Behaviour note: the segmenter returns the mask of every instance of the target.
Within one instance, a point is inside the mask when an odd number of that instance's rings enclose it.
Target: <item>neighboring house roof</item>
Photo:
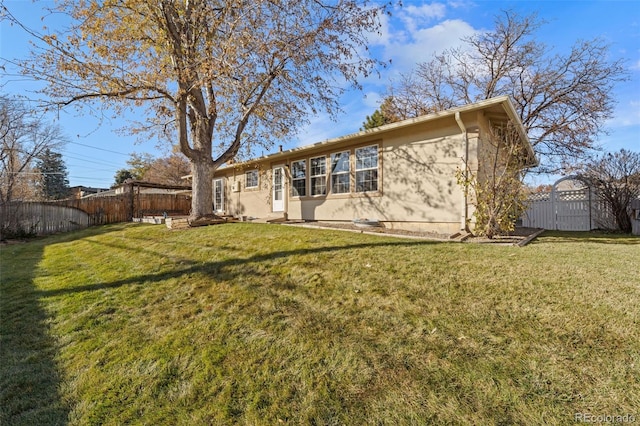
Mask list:
[[[163,189],[168,190],[191,190],[191,185],[171,185],[151,182],[138,180],[128,180],[120,184],[112,187],[112,189],[125,188],[133,186],[143,188]]]
[[[74,186],[70,187],[70,190],[75,190],[82,191],[88,193],[95,193],[99,192],[106,191],[109,189],[107,188],[102,188],[88,187],[80,185],[81,186]]]
[[[142,192],[149,193],[187,193],[191,191],[191,185],[169,185],[144,181],[134,180],[127,180],[121,184],[113,186],[110,190],[104,191],[89,195],[89,197],[106,197],[118,195],[127,192],[132,188],[142,188]]]
[[[501,115],[505,114],[514,124],[520,136],[520,140],[524,144],[528,154],[524,167],[533,167],[539,165],[522,122],[508,96],[501,96],[456,108],[425,115],[388,124],[378,127],[304,146],[262,156],[242,163],[247,164],[263,161],[267,159],[273,160],[314,149],[325,146],[338,145],[343,142],[369,137],[373,134],[384,134],[388,132],[422,123],[426,123],[447,117],[455,117],[461,114],[476,111],[484,110],[489,114]],[[222,169],[236,165],[231,163],[220,168]]]

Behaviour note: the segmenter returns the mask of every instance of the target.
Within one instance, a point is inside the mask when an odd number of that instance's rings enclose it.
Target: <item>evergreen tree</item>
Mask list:
[[[69,189],[68,172],[61,154],[53,151],[47,147],[43,152],[38,159],[37,164],[37,168],[41,176],[41,192],[43,197],[48,200],[57,200],[66,198],[69,194]]]
[[[387,124],[385,117],[381,111],[377,109],[371,116],[367,115],[362,127],[361,130],[369,130]]]
[[[134,179],[133,175],[129,169],[119,169],[116,173],[115,178],[114,176],[115,181],[114,185],[116,186],[121,184],[128,180],[129,179]]]
[[[387,96],[383,101],[378,110],[377,108],[371,116],[367,116],[360,130],[369,130],[387,124],[399,121],[408,117],[403,117],[403,114],[395,109],[396,107],[395,98],[392,96]]]

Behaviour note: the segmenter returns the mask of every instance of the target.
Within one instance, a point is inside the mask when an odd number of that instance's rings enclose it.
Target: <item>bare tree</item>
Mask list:
[[[577,158],[589,153],[596,145],[598,136],[603,133],[605,120],[611,116],[614,107],[613,86],[627,77],[622,60],[611,61],[608,45],[601,39],[577,41],[567,55],[556,54],[534,37],[543,24],[536,15],[520,16],[509,10],[496,17],[494,30],[465,38],[461,47],[449,50],[437,55],[430,61],[418,64],[414,71],[402,78],[391,90],[390,95],[396,107],[394,112],[404,118],[426,112],[445,109],[502,95],[509,95],[513,101],[541,164],[540,171],[556,171]]]
[[[186,185],[187,183],[184,179],[190,172],[190,164],[187,158],[179,152],[175,152],[165,157],[154,157],[149,153],[133,153],[127,161],[129,168],[118,170],[115,177],[115,184],[117,185],[122,183],[129,179],[145,181],[169,185]]]
[[[630,205],[632,199],[640,197],[640,153],[623,149],[613,153],[608,153],[583,164],[579,173],[580,178],[596,191],[597,196],[602,199],[611,210],[619,231],[626,233],[631,233],[632,229]]]
[[[43,117],[30,110],[21,102],[4,97],[0,97],[0,204],[7,204],[15,200],[34,199],[38,197],[36,183],[39,178],[39,173],[35,168],[34,161],[48,149],[53,149],[61,146],[66,140],[58,126],[46,122]]]
[[[291,133],[308,115],[321,109],[335,115],[339,109],[337,101],[347,82],[356,85],[358,76],[370,73],[379,62],[366,56],[366,33],[379,29],[379,17],[389,6],[354,0],[231,0],[221,1],[119,0],[107,2],[78,2],[74,0],[60,0],[56,12],[70,16],[72,25],[64,31],[41,34],[28,30],[41,46],[31,58],[18,63],[26,73],[49,83],[44,93],[60,105],[100,99],[104,107],[113,107],[118,114],[126,107],[147,106],[148,118],[137,130],[165,133],[173,139],[190,162],[193,179],[192,220],[213,214],[212,175],[216,168],[256,145],[270,146],[274,141]],[[6,12],[7,18],[20,25],[10,13]]]
[[[155,159],[151,164],[149,168],[143,176],[142,179],[150,182],[159,183],[170,185],[182,185],[186,184],[183,178],[184,176],[189,174],[190,169],[188,160],[181,153],[175,153],[168,156]]]

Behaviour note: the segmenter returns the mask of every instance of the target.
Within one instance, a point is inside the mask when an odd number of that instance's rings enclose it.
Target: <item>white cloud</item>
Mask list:
[[[379,17],[380,21],[380,29],[376,32],[370,32],[366,33],[366,37],[368,41],[369,46],[383,45],[383,46],[388,44],[391,31],[390,30],[390,22],[391,18],[388,14],[384,14]]]
[[[385,15],[381,17],[380,33],[368,33],[368,52],[360,52],[364,55],[371,55],[385,61],[391,60],[391,64],[386,68],[380,70],[380,75],[375,73],[366,78],[361,78],[359,82],[364,87],[364,93],[348,90],[341,103],[344,113],[334,122],[325,113],[310,118],[310,124],[302,127],[287,147],[302,146],[349,134],[358,131],[365,118],[378,108],[387,88],[399,74],[408,72],[414,68],[417,63],[428,61],[443,50],[461,45],[461,38],[470,36],[477,32],[469,23],[460,19],[447,19],[447,6],[441,2],[422,5],[409,5],[395,10],[391,16]]]
[[[616,115],[618,119],[618,124],[625,126],[640,126],[640,101],[630,100],[626,107],[621,108],[617,108]]]
[[[368,35],[370,54],[390,64],[387,68],[381,71],[381,79],[376,74],[360,81],[366,85],[372,84],[378,90],[387,85],[401,73],[409,72],[417,63],[429,61],[436,54],[446,49],[459,46],[463,37],[471,36],[477,32],[469,23],[460,19],[447,19],[447,8],[451,5],[437,2],[432,4],[416,5],[411,4],[396,8],[391,16],[385,15],[381,17],[380,33],[372,33]]]
[[[473,35],[476,31],[471,25],[464,21],[456,19],[454,20],[446,20],[429,27],[417,28],[405,37],[392,38],[392,42],[386,48],[386,55],[390,57],[395,68],[399,68],[403,71],[410,69],[417,63],[424,62],[432,58],[434,54],[441,52],[446,49],[461,45],[461,38]]]
[[[419,28],[431,22],[435,19],[440,19],[444,18],[446,11],[446,5],[439,3],[434,3],[432,4],[427,4],[419,6],[410,5],[403,8],[399,14],[399,18],[404,24],[406,30],[410,33],[414,32]]]

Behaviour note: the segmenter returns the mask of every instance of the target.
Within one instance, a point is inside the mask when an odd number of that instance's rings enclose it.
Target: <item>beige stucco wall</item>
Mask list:
[[[310,197],[288,197],[285,207],[289,220],[350,221],[359,218],[376,219],[382,221],[386,227],[392,228],[455,233],[462,227],[464,212],[464,195],[455,175],[457,168],[464,168],[462,159],[466,154],[466,141],[456,121],[451,115],[445,119],[400,129],[380,135],[375,134],[324,146],[257,163],[260,173],[259,189],[245,189],[245,171],[257,165],[237,165],[218,172],[215,177],[225,177],[225,213],[236,216],[247,216],[259,218],[274,218],[282,215],[271,210],[271,169],[276,164],[289,165],[293,161],[349,150],[351,154],[351,187],[355,187],[355,148],[375,144],[379,145],[379,191],[370,193],[356,193]],[[472,168],[476,165],[476,139],[472,138],[468,141]],[[463,117],[467,126],[476,125],[476,115]],[[286,194],[290,194],[290,182],[287,178]],[[240,182],[239,192],[237,186],[236,181]]]
[[[454,233],[465,227],[465,217],[473,228],[474,194],[464,195],[462,186],[457,183],[456,170],[469,169],[472,174],[482,170],[483,152],[487,147],[483,145],[483,138],[489,128],[489,120],[481,110],[462,112],[459,123],[452,114],[425,122],[420,122],[382,132],[363,133],[334,141],[269,156],[252,162],[233,165],[217,172],[215,178],[223,177],[225,184],[225,214],[266,219],[282,217],[284,212],[274,212],[272,208],[272,168],[276,165],[285,166],[285,210],[289,219],[317,221],[351,221],[358,218],[377,219],[390,228]],[[324,196],[292,197],[290,190],[291,183],[288,168],[293,161],[327,155],[327,169],[330,169],[330,154],[349,150],[351,157],[351,187],[355,188],[355,148],[374,144],[379,146],[378,191],[369,193],[331,194]],[[246,189],[245,172],[256,167],[259,171],[259,188]],[[307,185],[309,185],[309,166],[307,162]],[[328,187],[331,179],[327,175]]]
[[[227,215],[238,216],[248,216],[258,218],[265,218],[271,215],[271,173],[269,163],[259,163],[248,167],[241,164],[229,167],[216,173],[214,179],[223,178],[225,190],[224,211]],[[258,168],[259,174],[258,188],[246,188],[245,172]]]

